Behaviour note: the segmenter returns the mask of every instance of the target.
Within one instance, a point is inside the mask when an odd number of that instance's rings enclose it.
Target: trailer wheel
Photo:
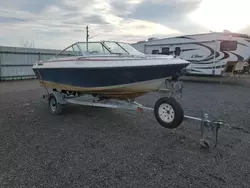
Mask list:
[[[62,113],[62,105],[58,103],[58,102],[55,96],[53,95],[55,94],[50,94],[48,101],[49,99],[49,111],[53,114],[54,114],[58,115]]]
[[[154,108],[154,112],[156,119],[160,125],[166,128],[171,129],[177,128],[182,122],[184,118],[184,112],[180,104],[173,98],[163,97],[156,101]]]

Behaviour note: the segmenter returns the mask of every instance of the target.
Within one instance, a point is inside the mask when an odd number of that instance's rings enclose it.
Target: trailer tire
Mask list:
[[[170,97],[171,98],[166,97],[162,97],[156,101],[154,108],[154,111],[155,117],[159,124],[165,128],[172,129],[176,128],[183,122],[184,118],[184,112],[182,107],[181,106],[174,98]]]
[[[62,112],[62,105],[59,103],[58,103],[57,99],[54,94],[50,94],[48,101],[49,103],[49,110],[51,114],[60,115]]]

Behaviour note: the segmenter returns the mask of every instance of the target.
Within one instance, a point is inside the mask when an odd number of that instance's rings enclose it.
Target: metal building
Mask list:
[[[35,78],[35,75],[33,71],[32,72],[32,67],[34,63],[40,60],[46,60],[55,56],[58,52],[59,54],[60,50],[42,49],[31,48],[11,47],[7,47],[3,46],[1,47],[0,48],[0,81],[6,80],[27,79]]]

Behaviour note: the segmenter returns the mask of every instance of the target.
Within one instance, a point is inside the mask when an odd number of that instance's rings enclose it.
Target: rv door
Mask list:
[[[216,66],[216,52],[220,51],[219,50],[217,47],[217,43],[216,40],[213,40],[213,45],[212,43],[214,52],[213,64],[212,73],[213,75],[218,74],[216,71],[217,67]]]
[[[172,46],[171,45],[171,50],[169,51],[173,52],[173,55],[177,57],[179,57],[181,54],[181,47],[179,44],[178,46],[176,45]]]

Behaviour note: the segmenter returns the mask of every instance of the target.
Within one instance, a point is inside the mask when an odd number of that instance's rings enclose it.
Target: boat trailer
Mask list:
[[[43,95],[43,99],[47,99],[49,103],[49,111],[53,114],[59,115],[62,111],[62,107],[71,104],[99,107],[119,109],[134,110],[139,112],[148,111],[154,111],[155,117],[159,124],[166,128],[171,129],[177,128],[184,120],[194,120],[200,122],[200,146],[203,148],[216,147],[218,143],[218,134],[219,130],[222,126],[226,127],[230,127],[228,124],[220,120],[210,120],[208,113],[203,113],[201,118],[184,115],[183,110],[179,104],[175,99],[176,97],[182,98],[182,93],[183,85],[181,81],[172,81],[166,80],[165,84],[168,89],[159,89],[154,92],[169,94],[167,97],[163,97],[157,100],[154,107],[155,108],[147,107],[133,100],[103,99],[97,96],[88,95],[78,95],[73,92],[59,92],[55,89],[50,93],[46,87],[47,94]]]

